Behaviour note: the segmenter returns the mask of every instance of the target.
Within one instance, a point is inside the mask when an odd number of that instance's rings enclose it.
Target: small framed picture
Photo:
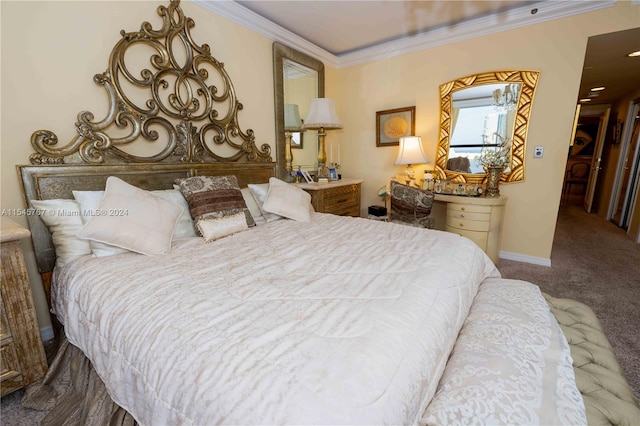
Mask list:
[[[398,146],[400,137],[415,135],[415,106],[407,107],[381,111],[376,112],[376,147],[394,146]]]
[[[294,149],[303,149],[303,132],[292,132],[291,135],[291,148]]]
[[[339,180],[338,176],[337,169],[333,167],[329,167],[328,170],[328,176],[329,180],[334,180],[332,181]]]
[[[313,180],[311,176],[308,171],[302,170],[304,171],[301,171],[303,177],[307,183],[313,183]]]

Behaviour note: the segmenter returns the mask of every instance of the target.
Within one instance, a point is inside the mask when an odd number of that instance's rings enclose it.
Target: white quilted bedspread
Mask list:
[[[69,341],[86,353],[115,401],[144,425],[201,424],[417,424],[434,394],[447,360],[482,280],[500,275],[485,254],[470,241],[453,234],[367,220],[315,214],[309,224],[282,219],[205,245],[200,238],[175,241],[170,255],[150,257],[131,253],[101,258],[82,258],[55,272],[54,309],[64,325]]]

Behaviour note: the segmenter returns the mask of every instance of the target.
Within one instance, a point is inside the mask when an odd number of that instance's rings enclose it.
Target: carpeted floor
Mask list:
[[[503,277],[529,281],[539,285],[543,291],[553,296],[576,299],[590,306],[598,316],[619,360],[628,380],[636,395],[640,400],[640,245],[630,240],[620,228],[593,215],[586,214],[581,207],[569,206],[560,208],[551,261],[552,267],[539,266],[501,259],[498,266]],[[24,426],[38,424],[45,413],[21,408],[20,401],[22,390],[1,399],[0,425]]]
[[[500,259],[498,267],[504,277],[529,281],[538,285],[545,292],[555,297],[576,299],[591,307],[597,315],[636,396],[640,401],[640,244],[634,243],[621,228],[592,214],[588,214],[579,206],[568,206],[560,208],[551,257],[551,268]]]

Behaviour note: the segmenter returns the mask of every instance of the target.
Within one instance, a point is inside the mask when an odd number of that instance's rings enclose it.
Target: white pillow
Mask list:
[[[261,209],[256,200],[252,194],[250,188],[242,188],[241,192],[246,204],[248,209],[257,225],[261,225],[266,223],[266,219],[262,215]]]
[[[263,205],[267,195],[269,188],[269,183],[263,184],[248,184],[248,188],[249,188],[257,203],[263,217],[267,223],[275,221],[283,218],[283,216],[268,212],[264,210]]]
[[[183,208],[154,194],[131,185],[114,176],[107,178],[104,196],[98,207],[98,212],[78,233],[79,237],[108,244],[146,255],[156,255],[168,253],[171,248],[171,242],[179,217],[183,212]]]
[[[308,193],[303,190],[271,176],[269,183],[269,189],[263,205],[263,209],[268,212],[277,214],[297,221],[306,222],[310,221],[311,197]]]
[[[82,222],[86,225],[96,214],[101,201],[104,195],[104,191],[72,191],[74,197],[80,208]],[[101,243],[97,241],[90,240],[91,251],[94,256],[101,257],[113,255],[127,252],[128,250],[108,244]]]
[[[210,242],[235,233],[243,231],[248,229],[248,225],[246,221],[246,217],[244,212],[240,212],[235,214],[218,218],[205,218],[197,221],[197,226],[205,241]]]
[[[68,199],[55,199],[51,200],[30,200],[31,205],[37,210],[37,214],[48,228],[51,234],[56,254],[56,266],[62,266],[82,256],[91,255],[91,249],[89,241],[78,238],[76,235],[83,225],[78,204],[74,200]]]
[[[192,218],[191,218],[186,200],[180,191],[175,186],[172,190],[155,190],[150,192],[163,198],[181,207],[184,211],[180,217],[173,236],[173,239],[197,237]],[[98,206],[104,195],[104,191],[72,191],[75,199],[80,206],[82,219],[85,224],[94,216]],[[94,241],[90,241],[93,254],[97,257],[101,257],[126,252],[127,250]]]
[[[179,206],[184,210],[178,221],[173,237],[173,239],[197,237],[193,221],[189,212],[189,207],[187,201],[179,190],[175,189],[169,190],[158,190],[150,191],[152,194],[157,195]]]

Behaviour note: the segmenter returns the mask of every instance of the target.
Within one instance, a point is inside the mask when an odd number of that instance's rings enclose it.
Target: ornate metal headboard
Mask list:
[[[231,80],[222,63],[212,56],[208,44],[199,46],[193,41],[190,31],[195,25],[193,19],[185,17],[178,0],[171,0],[169,7],[159,6],[156,11],[162,19],[162,27],[155,31],[149,22],[143,22],[138,32],[121,32],[121,39],[112,50],[107,71],[94,76],[95,83],[104,87],[109,99],[108,114],[98,122],[90,111],[79,112],[76,124],[77,134],[67,145],[59,147],[57,136],[49,130],[39,130],[32,135],[31,142],[36,152],[29,157],[32,164],[88,163],[93,164],[120,163],[154,163],[253,162],[271,162],[270,145],[264,144],[258,149],[252,130],[243,131],[238,122],[238,112],[244,107],[237,99]],[[147,156],[135,155],[123,149],[140,139],[161,145],[155,154]],[[137,73],[133,68],[140,65],[142,49],[147,50],[144,64]],[[220,84],[213,84],[214,75]]]
[[[73,198],[71,190],[102,190],[108,176],[116,176],[145,190],[170,189],[176,178],[198,175],[236,175],[241,186],[265,182],[279,170],[271,155],[271,148],[267,143],[257,148],[252,130],[242,131],[238,121],[238,114],[244,106],[238,101],[230,78],[221,63],[211,55],[209,46],[195,44],[189,31],[196,25],[191,18],[185,17],[177,0],[171,0],[169,7],[159,6],[156,11],[162,20],[162,27],[156,31],[149,22],[144,22],[138,32],[121,32],[122,37],[112,50],[107,71],[94,76],[94,81],[106,90],[109,102],[108,114],[97,122],[89,111],[79,112],[76,124],[77,135],[64,146],[58,146],[57,136],[47,129],[33,132],[31,143],[36,152],[30,156],[31,166],[17,166],[26,206],[33,199]],[[55,252],[49,231],[37,215],[29,215],[27,219],[31,229],[36,258],[46,289],[55,263]],[[154,154],[134,154],[137,140],[153,148]],[[131,70],[137,65],[141,68],[137,71]]]

